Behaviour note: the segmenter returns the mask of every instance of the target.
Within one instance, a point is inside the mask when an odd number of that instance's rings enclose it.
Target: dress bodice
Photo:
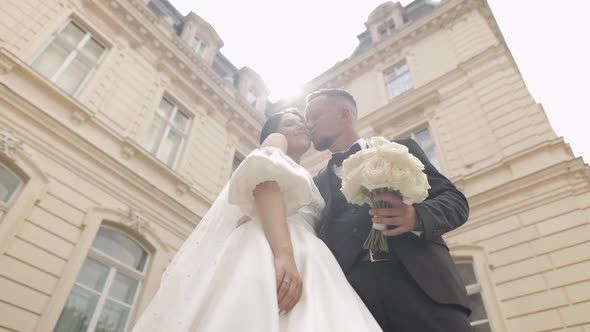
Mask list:
[[[296,223],[301,222],[305,223],[305,227],[311,231],[315,233],[314,229],[317,224],[320,220],[325,206],[325,202],[318,189],[315,185],[310,177],[312,184],[311,189],[312,193],[312,197],[310,203],[300,208],[297,212],[297,214],[293,215],[291,219]]]

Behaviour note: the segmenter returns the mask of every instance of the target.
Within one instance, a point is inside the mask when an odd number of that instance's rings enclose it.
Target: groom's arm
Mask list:
[[[412,205],[416,211],[417,219],[422,223],[423,237],[428,240],[432,240],[464,224],[467,220],[469,213],[469,207],[466,197],[443,175],[431,164],[423,150],[420,147],[413,139],[403,139],[395,141],[406,146],[407,146],[410,152],[424,164],[426,173],[430,186],[429,195],[425,201],[421,203]]]

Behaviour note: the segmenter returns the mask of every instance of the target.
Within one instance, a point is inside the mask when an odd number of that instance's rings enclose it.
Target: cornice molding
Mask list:
[[[82,154],[102,166],[104,170],[125,178],[133,188],[137,188],[147,196],[168,206],[169,210],[180,217],[188,224],[193,225],[202,215],[205,211],[193,211],[161,189],[156,187],[138,174],[132,169],[114,159],[60,122],[11,90],[5,85],[0,83],[0,95],[4,101],[21,111],[35,123],[47,129],[53,134],[70,143]],[[32,136],[26,139],[23,135],[21,139],[26,140],[27,144],[39,151],[51,151],[52,158],[77,174],[82,176],[91,183],[101,189],[124,201],[133,201],[136,205],[141,204],[117,191],[111,186],[95,176],[90,169],[84,168],[81,164],[71,160],[61,152],[51,148]],[[171,188],[181,185],[188,186],[188,181],[169,172],[166,176],[171,179]],[[197,188],[191,187],[191,193],[206,206],[211,205],[211,199],[198,192]],[[166,218],[157,218],[167,225],[163,225],[175,234],[184,234],[186,230],[180,230],[178,225],[166,222]],[[156,217],[159,213],[151,212]]]
[[[470,222],[461,227],[460,229],[453,231],[454,235],[469,231],[491,222],[514,215],[557,200],[561,198],[569,197],[590,191],[590,167],[582,162],[581,158],[577,158],[561,162],[532,173],[496,186],[487,190],[468,197],[472,211],[477,211],[477,209],[495,203],[493,202],[503,201],[504,205],[489,212],[482,213],[472,218]],[[537,193],[533,196],[524,198],[519,201],[510,200],[510,195],[527,190],[531,188],[542,188],[543,184],[552,182],[561,177],[571,177],[568,181],[568,186],[561,187],[558,191],[549,188],[545,193]]]
[[[264,122],[263,115],[251,108],[245,100],[236,92],[231,93],[227,91],[227,82],[213,71],[209,64],[194,52],[190,48],[173,30],[172,26],[166,27],[170,31],[163,32],[161,26],[161,19],[151,12],[144,1],[136,0],[118,0],[104,1],[82,0],[87,7],[95,8],[119,19],[119,25],[127,27],[131,34],[135,33],[142,36],[141,41],[134,47],[144,46],[150,49],[156,54],[160,54],[159,61],[166,64],[175,70],[177,76],[188,76],[194,84],[205,91],[204,96],[210,96],[210,103],[217,109],[221,110],[231,108],[237,112],[248,122],[253,126],[259,126]]]
[[[466,13],[483,6],[483,0],[455,0],[442,2],[441,6],[426,16],[402,29],[395,35],[381,42],[374,44],[372,48],[361,54],[344,60],[306,84],[303,89],[305,94],[317,89],[342,85],[343,80],[350,81],[366,71],[367,68],[371,68],[395,51],[403,49],[405,46],[414,44],[418,40],[427,36],[433,31],[438,30],[443,26],[450,24],[462,16]]]

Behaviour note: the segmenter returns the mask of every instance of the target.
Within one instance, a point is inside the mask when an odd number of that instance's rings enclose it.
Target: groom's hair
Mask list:
[[[315,91],[311,93],[306,96],[306,103],[309,104],[312,100],[321,96],[325,96],[339,98],[349,103],[352,107],[351,112],[355,121],[357,118],[357,105],[355,100],[351,93],[346,90],[337,88],[325,88],[327,89],[322,89]]]

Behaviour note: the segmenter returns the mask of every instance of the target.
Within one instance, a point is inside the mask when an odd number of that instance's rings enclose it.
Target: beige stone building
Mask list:
[[[6,0],[0,3],[0,331],[127,331],[157,289],[163,269],[205,212],[242,157],[255,147],[264,112],[288,106],[303,107],[303,100],[285,100],[271,106],[267,100],[268,91],[259,75],[248,68],[237,68],[219,52],[224,43],[212,27],[193,12],[183,17],[165,0]],[[580,158],[575,158],[565,141],[554,134],[540,106],[531,97],[485,0],[417,0],[405,7],[388,1],[371,12],[353,54],[307,84],[306,92],[323,87],[344,87],[356,96],[360,109],[359,125],[363,136],[414,137],[435,164],[467,194],[472,208],[468,224],[446,236],[474,304],[473,324],[477,331],[590,331],[590,171]],[[313,152],[304,163],[314,173],[326,162],[327,155]]]
[[[267,90],[259,76],[248,68],[237,69],[218,51],[224,44],[213,28],[196,14],[181,15],[165,1],[119,0],[8,0],[0,4],[0,331],[126,331],[157,289],[164,268],[204,214],[230,175],[234,164],[258,144],[257,135],[264,117]]]
[[[487,3],[482,0],[452,0],[442,1],[416,0],[405,7],[393,2],[386,2],[369,14],[357,48],[350,57],[340,62],[306,85],[305,92],[328,87],[346,88],[356,97],[359,108],[359,129],[363,137],[378,135],[390,138],[413,137],[422,147],[432,162],[467,195],[471,209],[469,222],[445,237],[466,284],[474,311],[471,319],[476,331],[590,331],[590,170],[581,158],[574,157],[569,146],[553,132],[541,106],[530,95]],[[327,154],[310,153],[303,162],[314,173],[326,164]],[[290,106],[304,107],[303,99],[282,101],[275,108]]]

